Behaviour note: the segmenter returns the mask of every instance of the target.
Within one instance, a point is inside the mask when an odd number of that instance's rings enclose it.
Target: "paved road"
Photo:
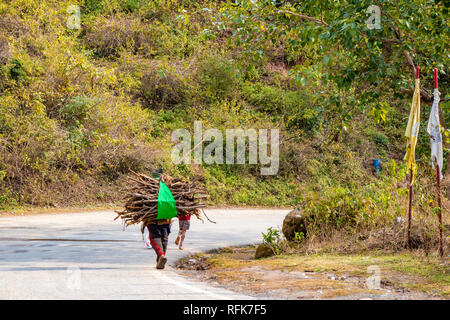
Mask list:
[[[131,226],[124,231],[121,222],[112,220],[116,215],[110,211],[82,213],[48,214],[14,217],[0,217],[0,299],[247,299],[252,299],[221,288],[210,287],[206,284],[179,276],[170,265],[186,254],[225,246],[257,243],[261,241],[261,232],[272,226],[281,226],[286,210],[238,209],[210,209],[205,213],[218,224],[203,223],[193,217],[184,245],[186,251],[179,251],[173,242],[178,230],[178,222],[173,224],[167,255],[169,265],[163,270],[155,270],[155,255],[153,250],[145,248],[138,226]]]

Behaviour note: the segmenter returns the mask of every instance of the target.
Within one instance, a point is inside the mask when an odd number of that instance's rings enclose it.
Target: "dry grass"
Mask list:
[[[8,63],[11,57],[11,55],[9,45],[7,40],[6,37],[4,37],[0,35],[0,65]]]
[[[148,28],[138,19],[131,19],[127,17],[119,16],[114,16],[108,19],[98,19],[95,26],[87,32],[85,39],[85,44],[89,47],[95,49],[98,55],[103,56],[118,56],[120,51],[124,49],[128,49],[134,52],[147,52],[151,51],[154,36]]]

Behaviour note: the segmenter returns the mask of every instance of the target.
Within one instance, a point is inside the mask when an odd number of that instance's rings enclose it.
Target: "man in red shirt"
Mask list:
[[[191,216],[189,215],[183,215],[185,216],[180,216],[178,217],[179,223],[179,232],[175,242],[176,245],[179,245],[179,250],[183,250],[183,249],[182,245],[185,237],[186,231],[189,230],[190,226],[190,220]]]

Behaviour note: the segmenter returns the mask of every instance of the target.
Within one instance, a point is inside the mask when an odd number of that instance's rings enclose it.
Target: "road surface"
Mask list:
[[[271,226],[276,227],[281,225],[284,217],[288,210],[260,209],[210,209],[205,211],[209,218],[218,223],[212,224],[205,220],[204,224],[195,218],[191,219],[191,228],[188,232],[184,244],[185,250],[180,252],[173,242],[178,232],[178,221],[173,224],[167,253],[168,264],[164,270],[155,270],[156,257],[153,250],[145,248],[139,226],[131,226],[124,230],[120,220],[112,221],[116,214],[111,211],[81,213],[43,214],[13,217],[0,217],[0,299],[203,299],[252,299],[222,288],[212,287],[204,283],[178,275],[170,265],[187,254],[226,246],[251,244],[261,242],[261,233]]]

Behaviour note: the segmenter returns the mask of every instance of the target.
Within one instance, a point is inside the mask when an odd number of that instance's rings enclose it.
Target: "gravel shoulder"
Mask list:
[[[243,247],[225,248],[184,258],[179,261],[177,266],[181,274],[189,278],[193,278],[243,294],[251,295],[256,298],[271,299],[338,299],[347,300],[370,299],[378,300],[445,299],[450,299],[450,268],[448,264],[436,259],[430,258],[426,259],[406,253],[392,254],[371,253],[354,255],[288,255],[254,260],[255,246]]]

